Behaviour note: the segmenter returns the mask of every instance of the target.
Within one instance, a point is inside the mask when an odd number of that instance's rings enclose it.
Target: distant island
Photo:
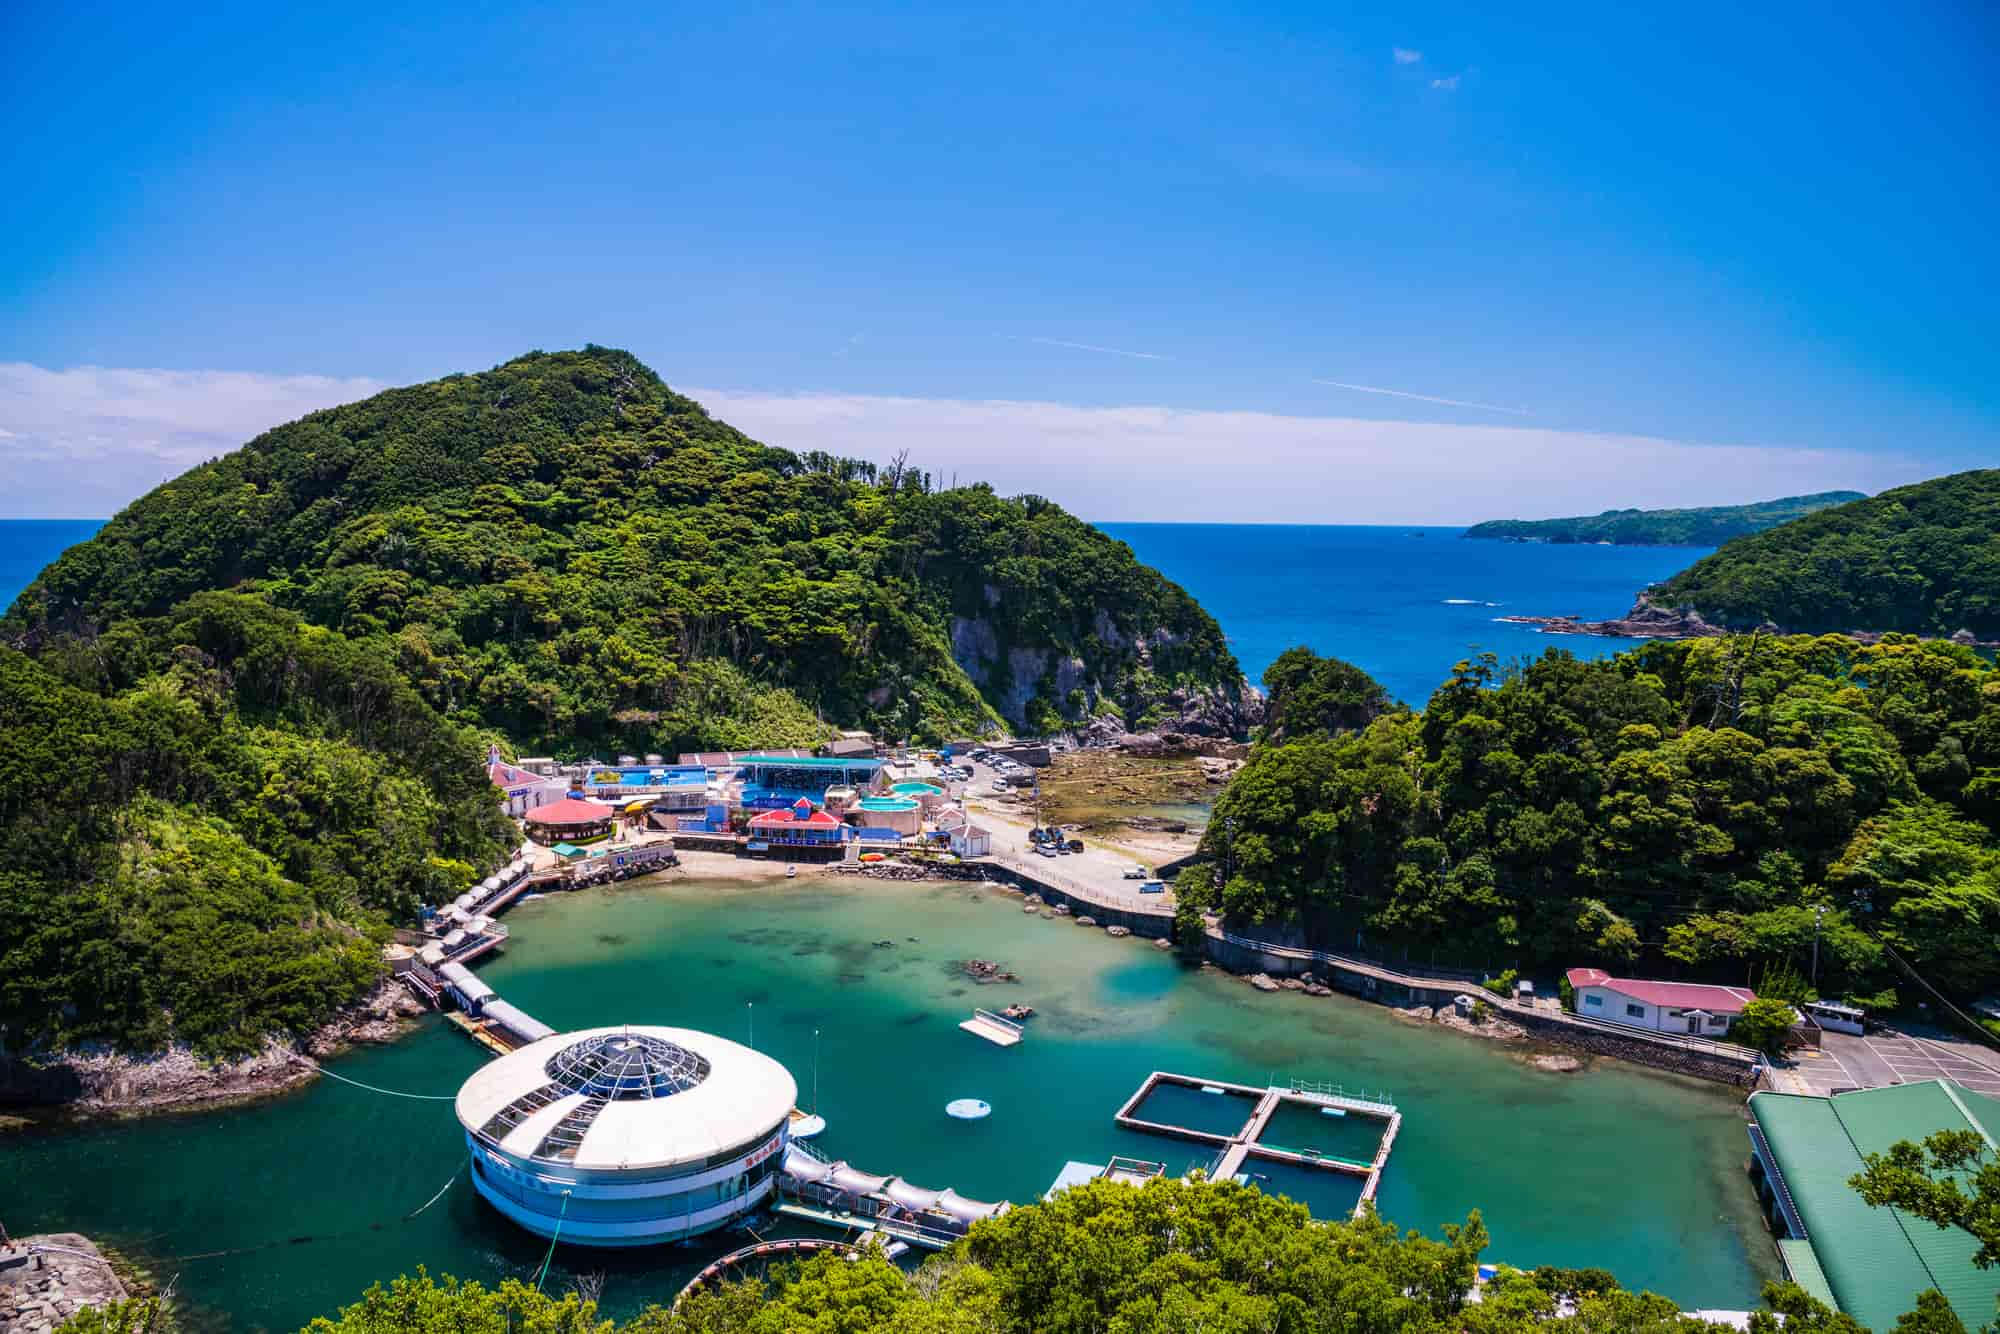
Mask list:
[[[1468,529],[1463,536],[1474,539],[1547,542],[1556,544],[1673,545],[1718,546],[1732,539],[1769,529],[1827,508],[1866,498],[1864,492],[1831,491],[1735,506],[1649,510],[1631,509],[1609,510],[1597,515],[1537,520],[1506,519],[1482,522]]]

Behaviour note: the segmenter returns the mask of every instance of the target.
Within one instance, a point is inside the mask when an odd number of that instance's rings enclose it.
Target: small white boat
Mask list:
[[[795,864],[788,864],[786,871],[786,878],[795,878],[797,874],[797,868]]]

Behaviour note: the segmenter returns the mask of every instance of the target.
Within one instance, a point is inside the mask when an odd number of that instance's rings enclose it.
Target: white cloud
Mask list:
[[[1417,50],[1398,47],[1394,47],[1392,52],[1396,64],[1412,64],[1420,62],[1423,57],[1423,53]]]
[[[1049,402],[778,394],[695,389],[686,391],[723,419],[772,444],[886,460],[901,449],[940,480],[987,481],[1004,493],[1041,492],[1088,518],[1106,520],[1454,523],[1499,516],[1580,513],[1611,507],[1727,503],[1845,486],[1872,491],[1929,475],[1913,459],[1829,450],[1741,445],[1706,445],[1658,438],[1508,425],[1466,425],[1138,406],[1082,407]],[[365,378],[90,368],[55,371],[18,363],[0,367],[0,516],[105,517],[163,480],[306,412],[376,393],[385,385]]]
[[[89,367],[53,370],[25,363],[0,363],[0,484],[0,515],[47,517],[106,517],[150,488],[200,462],[238,447],[264,430],[314,410],[365,397],[388,386],[363,377],[283,376],[231,371],[183,371]]]
[[[777,394],[685,389],[716,415],[768,443],[885,461],[901,449],[940,482],[986,480],[1003,493],[1038,492],[1093,520],[1455,524],[1493,517],[1563,515],[1611,508],[1733,503],[1845,486],[1872,491],[1927,475],[1912,459],[1822,449],[1702,444],[1639,436],[1520,427],[1291,416],[1249,411],[1190,411],[1144,406],[1093,408],[1042,402]]]
[[[1461,75],[1453,75],[1445,77],[1433,79],[1430,86],[1434,89],[1449,91],[1454,91],[1459,87]]]

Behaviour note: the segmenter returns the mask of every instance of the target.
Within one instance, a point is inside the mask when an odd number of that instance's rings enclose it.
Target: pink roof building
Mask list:
[[[1566,975],[1576,1012],[1584,1016],[1661,1032],[1716,1036],[1725,1035],[1732,1020],[1756,994],[1747,988],[1709,984],[1615,978],[1599,968],[1571,968]]]

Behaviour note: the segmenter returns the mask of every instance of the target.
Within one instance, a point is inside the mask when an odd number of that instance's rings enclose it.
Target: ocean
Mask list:
[[[1119,523],[1098,525],[1132,547],[1137,557],[1185,587],[1220,623],[1243,669],[1254,682],[1283,650],[1300,644],[1347,660],[1369,672],[1396,698],[1420,708],[1459,660],[1488,650],[1507,660],[1537,657],[1553,646],[1590,659],[1633,647],[1630,640],[1544,635],[1530,627],[1500,623],[1497,616],[1571,614],[1597,619],[1624,613],[1638,591],[1687,567],[1713,548],[1558,545],[1465,540],[1459,528]]]
[[[1464,540],[1458,528],[1120,523],[1099,525],[1195,596],[1218,619],[1246,673],[1255,681],[1282,650],[1299,644],[1352,661],[1382,682],[1394,697],[1420,708],[1458,660],[1488,650],[1505,660],[1534,657],[1553,645],[1583,657],[1601,657],[1632,646],[1632,641],[1571,636],[1553,637],[1493,619],[1504,614],[1574,614],[1597,619],[1625,612],[1638,591],[1683,569],[1712,549],[1544,545]],[[47,563],[97,530],[102,521],[36,521],[0,520],[0,608],[5,608]]]
[[[0,520],[0,612],[8,608],[23,589],[67,548],[87,540],[103,526],[104,520],[9,520]]]

